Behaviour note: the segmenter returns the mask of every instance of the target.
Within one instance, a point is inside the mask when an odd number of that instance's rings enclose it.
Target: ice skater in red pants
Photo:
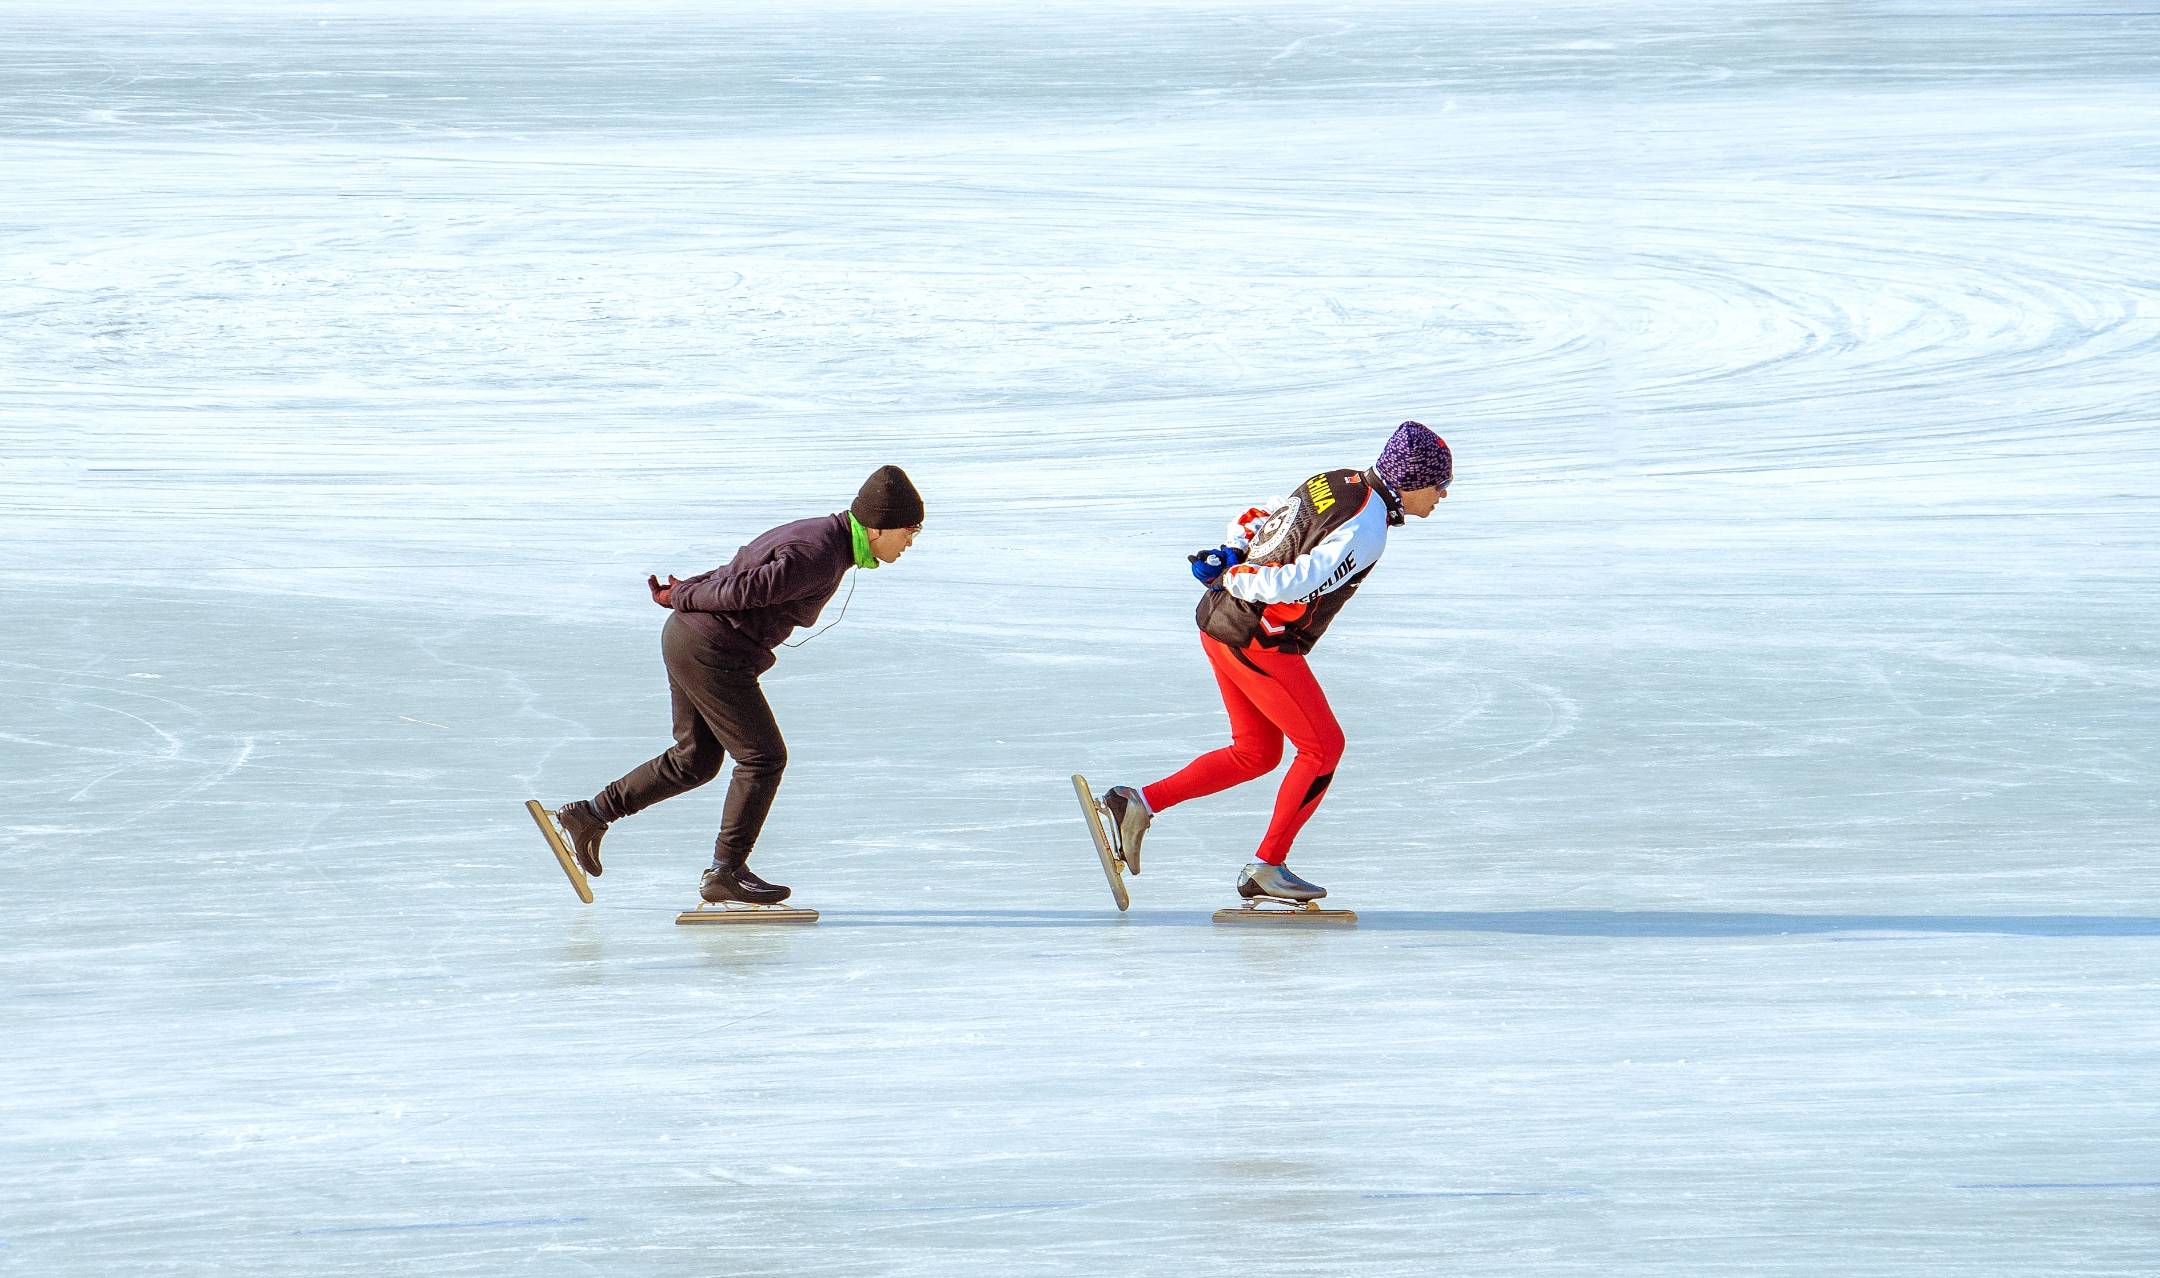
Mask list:
[[[1241,871],[1236,885],[1239,896],[1305,902],[1323,898],[1327,891],[1291,872],[1285,863],[1293,841],[1328,791],[1344,748],[1343,733],[1305,658],[1378,561],[1390,528],[1404,524],[1406,514],[1425,518],[1446,495],[1452,472],[1451,452],[1440,436],[1413,420],[1394,431],[1373,468],[1334,470],[1315,475],[1284,499],[1248,510],[1231,523],[1224,546],[1191,555],[1194,575],[1207,589],[1196,610],[1202,643],[1230,717],[1232,744],[1202,755],[1171,775],[1144,787],[1113,786],[1102,799],[1116,853],[1129,873],[1139,873],[1141,841],[1156,812],[1260,778],[1279,766],[1286,737],[1296,752],[1253,862]]]

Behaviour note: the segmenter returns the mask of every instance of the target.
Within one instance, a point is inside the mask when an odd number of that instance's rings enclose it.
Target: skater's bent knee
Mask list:
[[[669,755],[669,762],[682,780],[692,786],[701,786],[717,777],[724,766],[725,756],[723,751],[685,751]]]
[[[1278,741],[1268,745],[1238,743],[1232,747],[1232,759],[1236,766],[1251,777],[1258,777],[1274,770],[1282,762],[1283,744]]]
[[[1339,732],[1300,745],[1298,753],[1301,760],[1308,762],[1324,771],[1332,772],[1340,761],[1347,743]]]
[[[775,777],[784,772],[788,759],[785,747],[738,756],[736,770],[762,776]]]

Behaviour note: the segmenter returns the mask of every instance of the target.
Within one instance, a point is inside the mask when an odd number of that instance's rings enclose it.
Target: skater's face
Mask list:
[[[1400,494],[1404,510],[1407,514],[1422,518],[1429,516],[1439,501],[1446,498],[1446,489],[1441,487],[1427,487],[1418,489],[1405,490]]]
[[[866,530],[872,554],[880,563],[896,563],[910,546],[921,531],[921,525],[909,528]]]

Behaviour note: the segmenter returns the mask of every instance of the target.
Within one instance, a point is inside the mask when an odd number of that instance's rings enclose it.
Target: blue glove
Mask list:
[[[1217,548],[1194,553],[1188,557],[1193,577],[1210,589],[1220,589],[1220,579],[1226,571],[1244,561],[1244,553],[1235,547],[1223,546]]]

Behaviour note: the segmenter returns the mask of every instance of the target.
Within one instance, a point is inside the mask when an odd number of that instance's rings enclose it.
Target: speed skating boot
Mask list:
[[[601,842],[608,825],[590,801],[580,800],[556,810],[555,818],[570,841],[575,858],[583,871],[591,877],[600,877],[603,871],[600,856]]]
[[[1247,899],[1270,898],[1300,903],[1321,899],[1327,895],[1327,890],[1304,880],[1288,870],[1286,866],[1255,862],[1241,869],[1236,886],[1239,895]]]
[[[1140,853],[1142,841],[1152,821],[1152,813],[1140,791],[1128,786],[1114,786],[1105,793],[1100,805],[1110,822],[1113,847],[1128,872],[1137,875],[1141,869]]]
[[[734,902],[757,905],[774,905],[785,901],[791,893],[791,888],[766,882],[750,872],[743,865],[715,863],[702,874],[699,894],[704,902],[716,904]]]

